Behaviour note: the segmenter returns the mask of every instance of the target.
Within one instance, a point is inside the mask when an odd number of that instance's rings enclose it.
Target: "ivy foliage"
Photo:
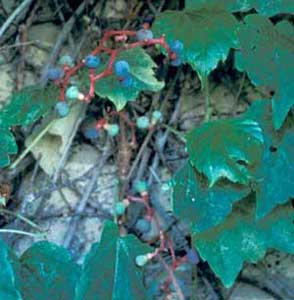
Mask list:
[[[273,89],[275,93],[272,100],[273,120],[275,128],[278,129],[282,126],[289,112],[294,105],[294,84],[292,79],[294,71],[294,42],[293,27],[286,21],[282,22],[275,26],[266,18],[258,15],[248,15],[245,20],[245,25],[240,27],[239,36],[241,46],[241,50],[237,58],[237,67],[242,70],[245,70],[254,84],[260,86],[267,86]]]
[[[100,80],[96,81],[95,87],[95,91],[98,96],[109,99],[115,106],[118,111],[124,108],[128,101],[135,101],[140,91],[149,91],[156,92],[162,89],[164,85],[164,83],[157,80],[155,76],[154,70],[157,66],[150,56],[141,48],[134,48],[121,52],[115,61],[122,60],[127,61],[130,67],[129,72],[133,81],[132,85],[128,87],[124,87],[121,83],[119,79],[115,74],[105,77]],[[104,70],[106,66],[106,62],[96,71],[99,73]]]
[[[192,8],[196,9],[206,4],[213,4],[217,3],[223,7],[230,12],[245,12],[250,10],[255,9],[259,14],[264,15],[269,17],[281,13],[285,13],[294,14],[294,4],[292,0],[279,0],[275,1],[259,0],[186,0],[185,3],[186,8]]]
[[[7,104],[1,109],[0,114],[0,168],[7,166],[10,162],[9,155],[16,154],[17,152],[17,145],[13,135],[11,132],[11,127],[20,125],[21,126],[28,126],[50,111],[57,101],[58,97],[58,90],[55,86],[51,85],[45,88],[36,85],[34,86],[29,86],[18,92],[12,94],[10,99],[7,100]]]
[[[198,171],[206,175],[209,182],[209,186],[213,186],[220,178],[226,178],[233,182],[237,182],[243,184],[247,184],[252,177],[252,173],[250,169],[259,164],[261,158],[263,141],[263,136],[262,131],[257,122],[249,119],[237,118],[236,119],[220,120],[207,122],[200,127],[192,130],[187,136],[187,149],[191,163]]]
[[[215,5],[207,5],[196,10],[170,11],[166,11],[158,15],[152,28],[156,36],[160,36],[165,33],[168,42],[179,40],[184,44],[184,48],[182,56],[183,62],[188,63],[198,74],[203,83],[209,73],[216,68],[219,61],[224,61],[227,57],[230,48],[235,48],[238,46],[237,31],[237,22],[232,15],[219,6]]]
[[[207,261],[215,273],[219,276],[226,287],[232,286],[238,274],[242,268],[244,262],[248,262],[255,263],[265,255],[267,249],[272,248],[294,254],[294,229],[293,225],[294,219],[294,215],[291,203],[277,208],[264,218],[258,221],[255,218],[255,206],[254,195],[238,203],[229,217],[220,225],[202,233],[197,233],[193,235],[193,241],[202,258]]]
[[[113,223],[108,221],[105,224],[102,235],[101,242],[93,245],[91,250],[87,256],[82,268],[75,263],[67,250],[54,244],[44,241],[36,243],[30,248],[18,259],[13,254],[4,243],[0,239],[0,261],[1,265],[0,274],[0,299],[11,300],[24,300],[28,299],[33,300],[37,299],[48,300],[87,300],[100,299],[111,300],[116,299],[125,300],[139,299],[146,300],[150,299],[143,285],[141,271],[135,264],[135,256],[152,251],[149,247],[141,243],[135,236],[131,235],[120,237],[118,227]]]

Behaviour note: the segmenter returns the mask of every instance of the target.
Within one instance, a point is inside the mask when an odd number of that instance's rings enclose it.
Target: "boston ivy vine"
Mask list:
[[[245,262],[258,262],[270,247],[294,254],[294,212],[291,200],[294,196],[294,123],[293,116],[294,94],[294,45],[293,24],[284,20],[275,25],[269,17],[281,13],[294,13],[294,1],[279,1],[187,0],[185,9],[181,11],[165,11],[157,16],[151,29],[146,25],[139,34],[135,31],[106,31],[97,48],[91,52],[91,57],[72,65],[63,59],[59,72],[52,82],[44,88],[32,86],[13,94],[7,104],[0,112],[0,167],[8,167],[11,155],[17,154],[17,146],[12,132],[13,126],[28,126],[47,114],[59,103],[71,100],[91,101],[97,96],[111,100],[119,113],[130,101],[134,101],[141,91],[159,91],[165,85],[154,76],[156,65],[144,47],[156,47],[169,58],[173,65],[188,64],[198,74],[203,88],[206,92],[206,122],[189,132],[185,138],[189,159],[171,181],[172,192],[171,199],[174,213],[189,225],[193,244],[201,256],[228,288],[232,285]],[[130,233],[121,237],[118,224],[106,221],[100,243],[94,244],[82,267],[74,263],[67,250],[45,241],[36,243],[18,259],[0,240],[0,298],[5,300],[40,299],[61,300],[126,299],[151,299],[142,282],[142,270],[136,266],[135,261],[141,266],[155,258],[162,251],[168,251],[173,254],[164,233],[160,231],[160,247],[155,249],[143,243]],[[239,117],[222,120],[210,120],[210,109],[208,76],[220,63],[225,61],[233,48],[237,71],[245,72],[253,84],[270,88],[273,95],[271,99],[256,99],[249,109]],[[147,209],[147,220],[154,218],[153,210],[147,190],[141,186],[139,190],[140,198],[127,195],[116,207],[117,217],[122,225],[126,208],[134,202],[143,202]],[[96,130],[106,129],[112,137],[118,134],[119,128],[109,127],[107,118],[97,121]],[[80,87],[70,94],[71,83],[70,79],[74,74],[80,77]],[[143,119],[138,123],[150,130],[156,125],[156,121],[147,124]],[[128,63],[118,70],[113,68],[117,61]],[[174,256],[171,271],[180,263]],[[130,121],[128,126],[135,127]]]

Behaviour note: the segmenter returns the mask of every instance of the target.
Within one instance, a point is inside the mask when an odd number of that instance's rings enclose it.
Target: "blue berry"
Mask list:
[[[143,267],[148,261],[148,259],[146,255],[138,255],[135,259],[136,265],[140,267]]]
[[[62,76],[63,78],[64,73],[62,69],[58,68],[50,68],[47,72],[47,78],[50,80],[54,81],[61,78]]]
[[[136,126],[140,129],[145,129],[149,128],[150,124],[149,118],[145,116],[140,116],[142,117],[137,118],[136,122]]]
[[[124,78],[128,76],[129,74],[130,67],[128,62],[123,60],[119,60],[115,62],[114,67],[114,71],[117,76],[122,77]]]
[[[188,250],[186,256],[187,254],[187,259],[190,263],[194,264],[198,264],[199,262],[199,258],[197,253],[195,249],[193,248]]]
[[[148,189],[148,185],[146,181],[137,180],[136,182],[135,180],[134,186],[134,190],[139,193],[141,194],[142,192],[146,192]]]
[[[119,126],[116,124],[108,124],[107,128],[106,129],[109,135],[113,137],[117,135],[118,135],[119,131]]]
[[[117,216],[120,216],[124,214],[126,209],[126,208],[125,204],[121,201],[119,202],[117,202],[115,206],[115,212]]]
[[[75,66],[74,65],[74,61],[73,58],[69,55],[64,55],[59,59],[58,63],[61,65],[67,65],[71,67]]]
[[[142,233],[146,233],[150,231],[151,225],[151,224],[148,220],[144,219],[139,219],[136,223],[135,225],[136,229]]]
[[[180,66],[182,63],[182,59],[178,57],[176,59],[171,61],[171,65],[174,66]]]
[[[69,106],[66,101],[62,101],[58,102],[55,106],[55,109],[57,113],[58,113],[60,117],[64,117],[68,115],[70,110]]]
[[[94,127],[88,127],[90,128],[86,128],[83,133],[86,138],[92,140],[97,139],[99,136],[99,130]]]
[[[89,68],[97,68],[100,64],[100,58],[97,56],[92,55],[88,55],[85,59],[85,65]]]
[[[70,100],[75,100],[77,99],[79,95],[79,91],[77,87],[76,86],[73,86],[69,87],[66,91],[66,98]]]
[[[178,55],[182,54],[183,50],[184,50],[184,46],[182,42],[178,40],[175,40],[171,42],[170,45],[171,50]]]
[[[121,82],[121,85],[126,88],[129,88],[134,87],[135,83],[135,82],[132,76],[131,75],[127,75],[126,78],[125,76]]]
[[[153,34],[151,30],[147,29],[139,29],[141,30],[137,31],[136,36],[138,41],[142,41],[146,40],[153,39]]]

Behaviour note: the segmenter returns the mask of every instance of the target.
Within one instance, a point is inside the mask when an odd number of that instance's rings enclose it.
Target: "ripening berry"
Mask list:
[[[129,88],[134,87],[135,83],[135,82],[132,76],[130,75],[128,75],[121,80],[121,85],[126,88]]]
[[[62,101],[58,102],[55,106],[55,109],[58,114],[60,117],[64,117],[68,115],[70,110],[68,103],[64,101]]]
[[[119,60],[114,63],[114,73],[119,77],[125,78],[125,77],[129,75],[130,67],[128,62],[123,60]]]
[[[67,65],[71,67],[75,66],[74,65],[74,61],[73,58],[69,55],[64,55],[59,59],[58,63],[61,65]]]
[[[155,110],[154,112],[153,110],[152,117],[152,124],[155,124],[162,121],[162,114],[159,110]]]
[[[178,55],[182,54],[183,50],[184,50],[184,46],[182,42],[178,40],[175,40],[171,42],[170,45],[171,50]]]
[[[147,191],[148,189],[148,185],[146,181],[138,180],[136,182],[135,180],[134,186],[134,190],[137,192],[141,194],[142,193]]]
[[[187,252],[186,257],[187,255],[187,259],[190,263],[194,264],[198,264],[199,262],[199,257],[195,249],[193,247],[191,250],[190,248]]]
[[[148,262],[148,257],[145,255],[138,255],[135,259],[136,264],[137,266],[142,267]]]
[[[147,29],[140,29],[140,30],[136,32],[136,36],[138,41],[142,41],[146,40],[153,39],[153,34],[151,30]]]
[[[58,68],[49,68],[47,72],[47,78],[50,80],[54,81],[61,78],[62,76],[63,78],[64,73],[62,69]]]
[[[118,216],[120,216],[124,214],[126,209],[126,207],[124,203],[125,202],[119,201],[121,202],[117,202],[115,206],[115,214]]]
[[[93,140],[98,138],[99,136],[99,130],[97,128],[93,127],[88,127],[90,128],[86,128],[83,132],[84,136],[88,139]]]
[[[136,229],[142,233],[146,233],[150,231],[151,225],[150,221],[149,221],[145,219],[140,219],[136,222],[135,227]]]
[[[85,59],[85,65],[89,68],[97,68],[100,64],[100,58],[97,56],[92,55],[88,55]]]
[[[80,93],[77,87],[76,86],[73,86],[69,87],[66,91],[66,98],[70,100],[74,100],[78,99],[78,98],[80,94]]]
[[[136,121],[136,126],[140,129],[148,129],[150,125],[150,123],[149,118],[145,116],[140,116],[142,117],[138,117]]]
[[[118,125],[116,124],[107,124],[107,126],[105,128],[110,136],[114,137],[118,135],[119,131],[120,130]]]

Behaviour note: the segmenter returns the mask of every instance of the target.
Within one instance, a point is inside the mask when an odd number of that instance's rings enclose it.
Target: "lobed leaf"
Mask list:
[[[237,56],[237,67],[241,70],[245,70],[252,81],[255,85],[271,87],[275,92],[272,99],[273,121],[275,129],[280,129],[289,112],[293,108],[294,102],[294,84],[292,79],[294,72],[294,42],[293,29],[290,24],[285,21],[275,26],[266,18],[256,15],[248,15],[245,20],[245,25],[240,27],[239,36],[241,47],[241,51]]]
[[[187,149],[191,163],[197,170],[207,176],[210,188],[220,179],[225,178],[236,183],[247,184],[253,177],[253,168],[257,166],[260,162],[263,149],[263,136],[262,131],[257,122],[249,119],[240,118],[236,119],[232,119],[212,121],[208,122],[197,128],[189,132],[187,136]]]
[[[98,96],[107,98],[115,104],[117,110],[123,109],[127,102],[136,100],[137,97],[141,91],[151,91],[156,92],[163,88],[164,83],[157,80],[155,76],[154,70],[157,66],[149,55],[141,48],[134,48],[122,52],[118,55],[117,60],[124,60],[128,62],[130,67],[130,73],[134,81],[134,85],[130,87],[123,87],[115,74],[109,76],[97,81],[95,85],[95,91]],[[98,74],[105,69],[106,65],[107,64],[103,64],[97,71]]]
[[[241,201],[223,224],[219,226],[202,233],[193,234],[193,242],[202,258],[207,261],[213,270],[220,278],[226,287],[232,286],[245,261],[255,263],[263,257],[268,249],[272,248],[294,254],[294,229],[293,225],[294,219],[293,209],[290,204],[278,207],[270,214],[263,219],[258,221],[255,218],[255,208],[254,203]]]
[[[142,283],[142,278],[139,270],[135,265],[134,261],[136,256],[149,252],[152,250],[143,244],[133,235],[128,235],[124,237],[119,237],[118,227],[113,223],[109,221],[105,223],[100,243],[93,245],[91,250],[84,261],[83,272],[77,287],[77,292],[75,300],[94,300],[98,299],[109,300],[141,300],[150,299]]]
[[[189,224],[191,229],[192,233],[202,232],[222,223],[232,210],[233,203],[238,201],[250,192],[248,188],[243,188],[226,183],[221,184],[217,184],[210,188],[208,187],[206,182],[200,178],[195,169],[187,162],[176,174],[173,179],[172,200],[173,209],[176,215],[182,220]]]
[[[226,59],[230,48],[235,48],[238,46],[237,31],[237,23],[233,16],[217,5],[206,5],[196,10],[170,11],[166,11],[158,15],[152,27],[154,32],[158,37],[165,33],[168,43],[179,39],[184,45],[183,56],[183,62],[191,65],[194,70],[196,70],[202,83],[209,73],[216,68],[218,63]]]
[[[71,256],[67,250],[54,244],[45,241],[36,243],[21,256],[20,261],[21,267],[19,276],[20,280],[20,289],[24,299],[37,300],[70,300],[74,299],[76,283],[80,275],[80,269],[74,262]]]
[[[9,129],[2,129],[0,126],[0,168],[7,166],[10,162],[9,155],[18,153],[17,152],[17,145],[14,138],[13,134],[11,133]]]

